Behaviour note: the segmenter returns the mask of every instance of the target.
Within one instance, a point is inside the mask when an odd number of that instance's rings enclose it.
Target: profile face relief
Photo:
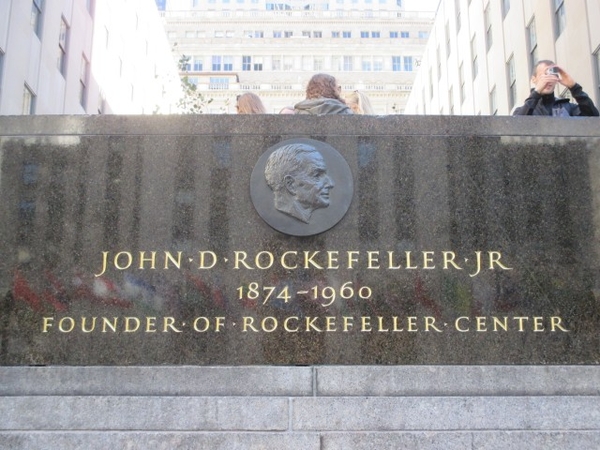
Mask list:
[[[315,209],[328,207],[330,203],[330,191],[334,186],[334,182],[328,175],[326,165],[321,154],[317,152],[312,152],[301,156],[302,162],[302,169],[299,174],[295,177],[296,195],[297,201],[305,207]]]

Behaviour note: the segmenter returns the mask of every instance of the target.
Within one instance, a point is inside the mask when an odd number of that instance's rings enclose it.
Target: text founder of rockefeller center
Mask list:
[[[327,172],[327,167],[321,153],[313,146],[303,143],[296,143],[283,146],[275,150],[268,158],[265,168],[265,177],[267,184],[274,193],[274,207],[279,211],[308,224],[314,210],[328,207],[330,203],[330,190],[334,187],[334,183]]]

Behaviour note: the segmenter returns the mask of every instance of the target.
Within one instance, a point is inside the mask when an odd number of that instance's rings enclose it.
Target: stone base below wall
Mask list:
[[[600,366],[375,366],[259,367],[187,367],[0,367],[0,449],[41,449],[278,449],[325,450],[380,449],[512,449],[600,449]]]

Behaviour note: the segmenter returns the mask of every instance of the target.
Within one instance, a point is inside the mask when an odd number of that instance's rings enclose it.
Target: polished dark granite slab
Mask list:
[[[267,115],[263,116],[194,116],[0,117],[0,365],[304,364],[597,364],[600,360],[600,129],[597,119],[570,119],[498,117],[300,117]],[[298,189],[287,188],[301,204],[313,205],[309,214],[300,218],[276,206],[275,192],[262,175],[269,153],[289,142],[312,145],[319,153],[313,159],[324,173],[306,181],[304,201]],[[314,194],[320,178],[327,187]]]

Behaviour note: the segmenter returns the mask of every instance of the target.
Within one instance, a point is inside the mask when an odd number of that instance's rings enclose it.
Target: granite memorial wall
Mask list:
[[[461,117],[303,117],[263,116],[107,117],[0,117],[0,300],[0,365],[137,365],[488,364],[597,364],[600,359],[600,240],[600,135],[596,119]]]

